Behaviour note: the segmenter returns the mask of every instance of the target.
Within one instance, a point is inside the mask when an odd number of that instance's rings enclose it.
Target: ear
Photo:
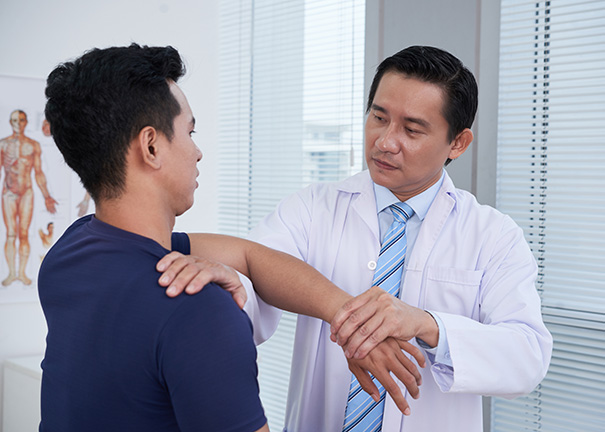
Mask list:
[[[473,139],[473,133],[468,127],[458,134],[451,144],[449,159],[454,160],[460,156],[466,151]]]
[[[136,138],[136,145],[141,158],[142,163],[156,169],[160,167],[159,148],[159,141],[158,143],[159,134],[156,129],[150,126],[145,126],[139,133]]]

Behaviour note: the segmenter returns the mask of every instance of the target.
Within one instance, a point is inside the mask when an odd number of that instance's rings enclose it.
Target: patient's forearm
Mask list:
[[[329,323],[337,311],[351,296],[337,287],[312,267],[297,258],[250,241],[234,237],[212,234],[189,234],[191,242],[191,254],[204,258],[218,261],[230,266],[250,278],[256,291],[265,302],[281,309],[319,318]]]

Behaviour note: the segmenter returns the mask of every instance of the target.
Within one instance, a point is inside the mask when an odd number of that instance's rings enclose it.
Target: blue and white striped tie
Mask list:
[[[389,206],[395,218],[383,241],[372,285],[377,286],[398,298],[407,246],[405,231],[406,223],[413,213],[413,209],[407,204],[400,202]],[[343,432],[376,432],[382,430],[382,420],[384,409],[385,391],[382,385],[373,376],[372,378],[380,393],[380,399],[377,403],[362,389],[356,377],[352,375],[343,428]]]

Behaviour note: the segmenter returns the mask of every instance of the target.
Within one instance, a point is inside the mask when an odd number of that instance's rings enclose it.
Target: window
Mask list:
[[[538,288],[542,297],[544,319],[555,340],[552,361],[546,378],[531,395],[510,401],[494,398],[492,409],[492,431],[544,430],[553,431],[598,431],[605,425],[605,268],[605,156],[603,141],[605,116],[605,1],[557,0],[553,1],[502,0],[501,22],[498,146],[498,177],[497,206],[521,225],[539,264]]]
[[[222,233],[244,236],[286,196],[311,183],[319,181],[336,181],[362,170],[365,0],[226,0],[221,3],[221,24],[219,111],[219,228]],[[259,347],[259,379],[262,399],[272,431],[283,427],[295,317],[286,313],[275,336]]]

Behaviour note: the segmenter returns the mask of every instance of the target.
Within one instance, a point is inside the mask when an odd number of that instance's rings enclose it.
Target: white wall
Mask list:
[[[0,17],[0,74],[20,77],[45,78],[58,63],[78,56],[90,48],[129,44],[133,42],[149,45],[171,45],[178,49],[186,62],[188,73],[181,83],[196,117],[196,142],[205,155],[200,165],[199,189],[196,194],[196,204],[188,213],[177,219],[176,229],[186,231],[216,231],[217,220],[216,171],[216,138],[218,16],[218,0],[174,0],[170,1],[116,0],[95,1],[71,0],[54,1],[40,0],[21,0],[13,2],[2,1]],[[0,367],[6,358],[44,352],[46,328],[43,315],[37,302],[17,304],[0,304]],[[3,274],[7,272],[3,257],[0,261]],[[0,419],[2,406],[2,395],[0,390]],[[2,389],[2,373],[0,368],[0,389]]]

